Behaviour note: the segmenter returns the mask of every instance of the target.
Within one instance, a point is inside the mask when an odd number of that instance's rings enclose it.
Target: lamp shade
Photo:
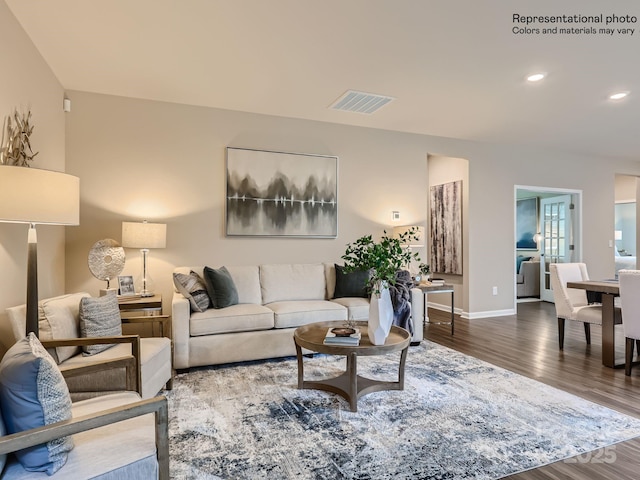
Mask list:
[[[55,225],[79,225],[79,181],[77,177],[60,172],[24,167],[2,165],[0,169],[0,221],[14,223],[50,224]]]
[[[130,248],[139,248],[143,249],[158,248],[166,248],[166,224],[156,223],[150,223],[146,222],[122,222],[122,246]]]
[[[409,239],[408,243],[404,243],[411,247],[420,247],[424,246],[424,235],[425,231],[424,227],[420,226],[398,226],[393,228],[393,238],[400,238],[400,236],[407,233],[413,229],[415,231],[415,235],[416,239],[413,237]]]

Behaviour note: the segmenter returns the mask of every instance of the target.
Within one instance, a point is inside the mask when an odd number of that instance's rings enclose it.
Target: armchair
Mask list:
[[[72,450],[66,449],[66,459],[58,466],[60,478],[88,479],[92,478],[169,479],[168,416],[167,398],[161,396],[144,400],[135,392],[124,392],[86,399],[70,404],[70,416],[65,420],[33,424],[12,434],[6,434],[3,418],[33,418],[29,412],[32,406],[22,407],[7,398],[15,398],[11,391],[30,392],[40,381],[40,372],[36,377],[24,378],[24,385],[13,384],[11,378],[22,371],[6,373],[22,361],[24,354],[20,352],[6,363],[2,361],[2,379],[0,397],[4,399],[0,419],[0,477],[4,480],[44,478],[43,471],[26,471],[21,459],[11,454],[33,448],[43,448],[44,444],[71,436]],[[64,391],[56,388],[38,389],[36,401],[41,404],[41,408],[53,409],[51,402],[59,402],[60,395],[65,396]],[[109,368],[123,364],[136,370],[136,363],[131,355],[128,362],[122,359],[106,363],[104,367]],[[96,365],[87,365],[76,369],[95,373]],[[53,374],[57,368],[51,358],[49,365]],[[19,413],[15,408],[26,408],[25,413]],[[47,383],[51,381],[51,376],[45,373]],[[138,377],[134,370],[132,377]]]
[[[123,335],[94,338],[79,338],[79,305],[82,298],[91,296],[86,293],[74,293],[39,301],[41,323],[45,318],[48,326],[40,329],[40,340],[53,356],[66,379],[73,399],[77,400],[133,388],[144,398],[152,398],[164,387],[170,388],[172,376],[171,341],[167,338],[140,338],[136,335]],[[26,317],[26,305],[7,308],[6,312],[15,341],[24,337]],[[132,378],[131,369],[124,368],[103,370],[100,366],[100,362],[110,362],[133,355],[139,367],[136,371],[136,379]],[[117,344],[111,348],[90,356],[84,356],[78,347],[90,344]],[[78,369],[77,367],[92,365],[93,371]]]

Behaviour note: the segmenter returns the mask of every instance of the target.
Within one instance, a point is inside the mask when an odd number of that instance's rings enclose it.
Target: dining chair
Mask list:
[[[583,323],[587,345],[591,343],[590,324],[602,325],[602,305],[589,305],[587,298],[586,291],[581,289],[567,288],[567,282],[589,280],[586,264],[582,263],[551,263],[550,268],[551,283],[558,322],[559,349],[563,351],[564,343],[565,320],[571,320]]]
[[[634,351],[634,346],[637,345],[639,354],[640,352],[640,270],[629,270],[623,269],[618,272],[621,309],[622,309],[623,327],[625,339],[625,375],[630,376]]]

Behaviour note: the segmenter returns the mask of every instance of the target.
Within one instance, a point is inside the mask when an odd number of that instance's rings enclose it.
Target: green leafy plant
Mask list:
[[[31,111],[21,114],[15,109],[13,115],[13,122],[11,116],[7,116],[3,125],[2,138],[0,145],[0,164],[18,166],[24,166],[29,167],[30,163],[39,152],[33,152],[31,147],[30,138],[34,128],[31,124]]]
[[[420,261],[418,253],[413,253],[406,245],[412,240],[418,240],[417,229],[411,229],[395,238],[387,235],[386,230],[378,242],[374,242],[372,235],[366,235],[347,245],[345,253],[342,257],[347,272],[361,270],[370,272],[368,285],[372,292],[379,296],[384,284],[391,285],[395,284],[396,273],[407,266],[412,260]]]
[[[430,267],[430,265],[424,263],[420,263],[418,267],[418,269],[421,274],[426,276],[427,275],[431,272]]]

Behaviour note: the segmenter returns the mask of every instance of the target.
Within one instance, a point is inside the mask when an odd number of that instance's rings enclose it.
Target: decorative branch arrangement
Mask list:
[[[29,138],[33,131],[34,127],[30,122],[31,118],[31,113],[30,109],[27,113],[20,113],[15,109],[13,115],[13,123],[11,116],[5,117],[2,133],[2,139],[0,145],[0,164],[5,165],[30,167],[30,163],[39,152],[33,152]]]

